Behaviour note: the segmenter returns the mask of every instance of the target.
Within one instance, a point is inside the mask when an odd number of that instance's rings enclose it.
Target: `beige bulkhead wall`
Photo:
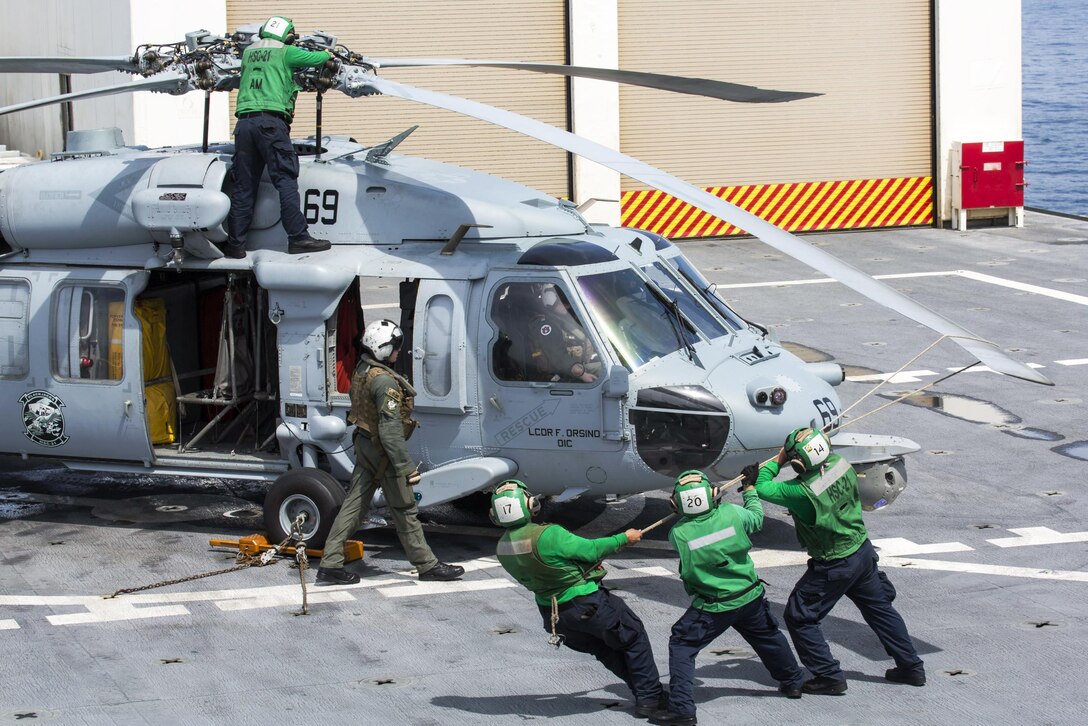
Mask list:
[[[931,85],[930,0],[838,0],[832,3],[809,0],[733,0],[716,4],[692,0],[624,0],[619,5],[620,66],[672,74],[700,76],[774,89],[823,93],[820,97],[780,104],[740,104],[629,87],[620,89],[622,150],[697,185],[705,186],[929,176],[931,168]],[[647,188],[635,182],[625,181],[624,190]]]
[[[373,57],[419,57],[517,60],[559,64],[567,63],[566,3],[562,0],[480,0],[466,4],[431,0],[383,3],[361,3],[356,0],[227,0],[227,26],[232,29],[248,23],[259,23],[274,13],[291,17],[301,35],[318,29],[338,36],[338,41],[354,51]],[[420,126],[396,151],[499,175],[559,197],[570,197],[568,153],[508,130],[454,113],[399,99],[384,97],[349,98],[335,92],[324,95],[322,134],[343,134],[367,144],[380,143],[416,124]],[[385,78],[482,102],[520,113],[562,129],[568,129],[567,81],[564,77],[497,69],[469,68],[381,69]],[[314,94],[299,94],[292,134],[296,139],[314,134],[315,127]]]

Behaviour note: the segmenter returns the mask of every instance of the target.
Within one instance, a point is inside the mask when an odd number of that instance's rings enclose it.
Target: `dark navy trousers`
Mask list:
[[[694,715],[696,711],[694,699],[694,669],[697,654],[732,626],[754,650],[771,675],[783,686],[800,686],[803,679],[803,673],[775,619],[768,608],[766,597],[762,596],[736,609],[722,612],[706,612],[690,607],[673,626],[669,643],[670,683],[669,710],[682,715]]]
[[[655,663],[650,642],[643,623],[624,601],[602,588],[595,592],[581,596],[561,605],[556,631],[565,637],[564,644],[574,650],[592,655],[615,675],[624,681],[633,694],[637,705],[657,705],[662,694],[659,672]],[[551,633],[551,606],[540,606],[545,631]]]
[[[290,127],[283,118],[270,114],[259,114],[238,119],[235,129],[235,151],[232,167],[234,182],[228,231],[233,239],[243,246],[254,214],[254,207],[261,176],[267,167],[270,180],[279,193],[281,221],[289,239],[307,234],[308,225],[302,212],[298,187],[299,161],[290,139]]]
[[[786,624],[801,662],[815,675],[841,680],[845,678],[837,660],[833,657],[819,625],[844,594],[856,605],[865,621],[877,636],[888,654],[901,670],[921,672],[924,664],[918,656],[903,620],[892,604],[896,595],[894,586],[877,566],[878,556],[870,541],[866,540],[856,552],[844,558],[827,561],[809,559],[807,570],[798,582],[790,596],[784,614]]]

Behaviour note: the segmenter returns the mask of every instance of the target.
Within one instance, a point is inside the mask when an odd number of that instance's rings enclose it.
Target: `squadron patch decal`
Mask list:
[[[50,448],[64,445],[70,438],[65,434],[63,414],[61,410],[65,405],[60,399],[48,391],[36,390],[25,394],[18,400],[22,406],[22,418],[26,437],[38,444]]]
[[[544,336],[549,335],[552,331],[552,326],[548,324],[544,324],[540,329],[540,334]]]

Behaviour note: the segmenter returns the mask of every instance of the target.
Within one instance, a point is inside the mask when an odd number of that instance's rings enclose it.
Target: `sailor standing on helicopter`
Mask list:
[[[789,434],[776,460],[767,462],[756,472],[755,465],[745,468],[745,486],[754,483],[760,498],[786,507],[794,519],[797,537],[810,556],[807,567],[790,596],[783,616],[800,659],[815,677],[803,683],[803,692],[820,695],[838,695],[847,691],[847,681],[838,661],[834,659],[819,625],[843,595],[851,599],[897,665],[884,673],[888,681],[922,687],[926,682],[925,671],[902,618],[892,604],[897,592],[877,564],[879,558],[867,535],[855,471],[848,461],[833,453],[827,436],[818,429],[800,428]],[[798,475],[798,481],[774,482],[780,468],[788,463]]]
[[[421,477],[407,449],[406,443],[417,423],[410,417],[416,390],[390,367],[396,362],[404,338],[401,329],[389,319],[368,324],[362,337],[363,355],[354,373],[349,393],[351,404],[348,421],[355,426],[353,437],[356,461],[349,490],[327,538],[316,582],[324,584],[355,584],[360,576],[345,569],[344,545],[348,536],[356,530],[369,513],[373,497],[379,485],[390,509],[397,535],[410,562],[418,571],[420,580],[454,580],[464,574],[464,568],[440,562],[427,544],[418,517],[418,507],[411,487],[420,482]]]
[[[235,151],[232,167],[234,182],[228,228],[231,238],[220,248],[227,257],[238,259],[245,257],[246,234],[252,221],[259,182],[265,168],[279,195],[281,221],[288,238],[288,253],[295,254],[327,250],[332,244],[311,237],[302,211],[298,189],[299,161],[290,139],[290,128],[299,87],[294,81],[293,72],[297,69],[322,66],[332,59],[327,51],[307,51],[294,46],[294,27],[291,19],[273,16],[262,25],[258,39],[243,52],[236,114],[238,121],[235,128]]]

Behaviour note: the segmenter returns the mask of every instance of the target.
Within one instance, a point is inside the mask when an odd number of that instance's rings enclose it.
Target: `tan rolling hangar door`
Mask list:
[[[931,0],[733,0],[717,3],[688,0],[623,0],[619,4],[620,67],[705,77],[781,90],[819,92],[823,96],[780,104],[740,104],[621,86],[621,151],[653,164],[791,231],[823,230],[931,224],[933,188],[932,57]],[[622,223],[677,238],[739,234],[743,231],[633,180],[623,179]]]
[[[352,50],[371,57],[424,58],[509,59],[562,64],[568,61],[565,0],[482,0],[470,3],[453,3],[431,0],[385,3],[363,3],[354,0],[227,0],[227,25],[232,30],[244,24],[260,23],[274,13],[292,18],[300,35],[321,29]],[[322,133],[350,136],[365,144],[378,144],[416,124],[420,126],[395,152],[455,164],[510,179],[557,197],[570,197],[570,160],[567,152],[505,129],[441,109],[394,98],[370,96],[354,100],[334,91],[323,96]],[[389,79],[485,103],[520,113],[565,130],[569,129],[567,81],[564,77],[499,69],[469,68],[393,68],[379,71]],[[315,94],[299,94],[291,136],[299,138],[315,134]],[[232,92],[231,113],[236,108]]]

